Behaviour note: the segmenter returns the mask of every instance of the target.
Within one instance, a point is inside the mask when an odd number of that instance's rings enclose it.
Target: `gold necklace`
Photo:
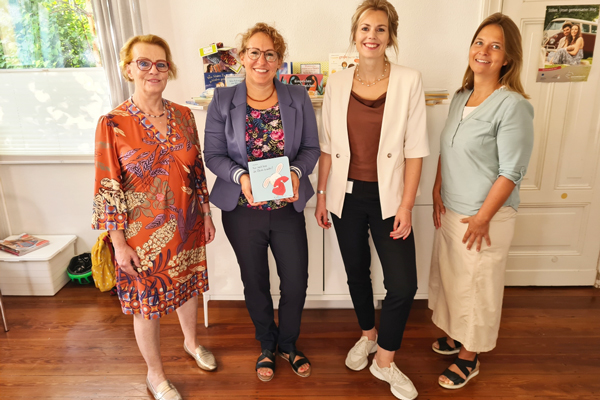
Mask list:
[[[356,75],[357,79],[361,85],[364,85],[368,87],[373,86],[384,78],[387,71],[387,67],[390,65],[387,63],[384,64],[384,69],[383,73],[380,78],[377,79],[377,80],[370,84],[365,84],[361,79],[359,73],[359,65],[357,65],[356,70]]]
[[[264,102],[271,98],[273,95],[275,91],[275,86],[273,86],[273,89],[270,95],[266,98],[262,100],[258,100],[253,98],[249,95],[247,93],[247,98],[255,102]]]

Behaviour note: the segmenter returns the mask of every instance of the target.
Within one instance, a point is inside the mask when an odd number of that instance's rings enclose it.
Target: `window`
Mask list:
[[[556,20],[549,23],[545,30],[548,31],[562,30],[562,26],[565,22],[565,20]]]
[[[1,0],[0,5],[0,155],[93,155],[94,133],[98,117],[110,110],[109,93],[95,33],[91,0]]]
[[[585,33],[589,33],[590,31],[590,25],[588,24],[582,24],[582,32]]]
[[[591,32],[592,34],[596,34],[597,32],[597,25],[591,25]]]

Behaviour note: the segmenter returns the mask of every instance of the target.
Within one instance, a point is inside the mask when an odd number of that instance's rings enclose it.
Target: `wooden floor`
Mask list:
[[[419,399],[499,399],[600,400],[600,290],[591,288],[508,288],[506,294],[498,348],[481,356],[481,373],[463,389],[456,391],[444,390],[436,384],[437,377],[450,363],[453,358],[438,355],[429,349],[438,332],[433,325],[425,301],[416,301],[407,326],[402,347],[396,357],[396,364],[414,383],[420,394]],[[7,334],[0,330],[0,399],[151,399],[145,388],[145,366],[133,336],[131,316],[121,314],[117,299],[92,287],[69,284],[54,297],[4,297],[10,330]],[[216,355],[220,367],[213,373],[201,371],[182,348],[183,339],[176,316],[163,318],[161,332],[162,353],[167,374],[186,399],[393,399],[387,384],[374,378],[367,369],[356,373],[344,366],[345,354],[358,338],[359,333],[353,310],[308,310],[304,312],[299,348],[309,356],[313,364],[313,375],[307,379],[296,376],[288,365],[278,358],[276,377],[269,383],[260,382],[255,376],[254,364],[260,350],[243,302],[210,302],[210,328],[199,327],[200,341]]]

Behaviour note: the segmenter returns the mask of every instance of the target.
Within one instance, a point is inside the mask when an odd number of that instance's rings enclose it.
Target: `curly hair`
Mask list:
[[[238,51],[240,55],[245,53],[247,49],[248,42],[251,37],[257,33],[263,33],[269,36],[273,42],[275,51],[279,57],[279,61],[283,61],[287,51],[287,45],[285,40],[282,36],[277,29],[265,23],[259,22],[252,27],[248,29],[245,33],[241,34],[241,42]]]
[[[160,46],[165,52],[166,60],[169,64],[169,68],[168,75],[169,79],[175,79],[177,74],[177,68],[172,59],[170,48],[166,41],[158,36],[150,34],[146,35],[140,35],[130,38],[123,46],[120,51],[120,67],[122,75],[126,80],[131,82],[132,80],[127,74],[126,66],[133,61],[132,49],[136,43],[145,43]]]

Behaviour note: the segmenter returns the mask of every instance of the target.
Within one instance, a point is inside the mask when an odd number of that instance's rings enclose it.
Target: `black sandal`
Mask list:
[[[454,339],[455,347],[451,347],[448,343],[448,337],[442,337],[437,339],[437,341],[439,348],[434,347],[435,341],[432,345],[433,351],[439,354],[445,355],[449,355],[458,354],[462,345],[459,341],[455,340]]]
[[[299,376],[304,377],[309,377],[313,368],[310,368],[303,372],[299,372],[299,368],[307,363],[310,367],[311,364],[307,357],[299,350],[295,350],[289,353],[290,354],[285,353],[280,350],[279,352],[280,356],[288,361],[292,367],[293,371]],[[301,357],[298,361],[294,362],[296,356]]]
[[[442,375],[449,379],[454,384],[447,384],[442,382],[438,380],[439,385],[445,388],[450,389],[457,389],[461,388],[466,385],[469,380],[474,377],[478,375],[479,371],[479,364],[477,358],[479,357],[476,355],[475,359],[472,361],[461,359],[457,357],[454,362],[454,363],[462,372],[465,375],[466,379],[464,379],[456,373],[448,369],[445,370]],[[470,372],[468,368],[472,368]]]
[[[267,349],[263,349],[257,361],[256,366],[257,375],[260,380],[264,382],[267,382],[273,379],[275,370],[275,355],[271,351]],[[261,375],[257,370],[261,368],[266,368],[272,370],[272,375],[268,376]]]

